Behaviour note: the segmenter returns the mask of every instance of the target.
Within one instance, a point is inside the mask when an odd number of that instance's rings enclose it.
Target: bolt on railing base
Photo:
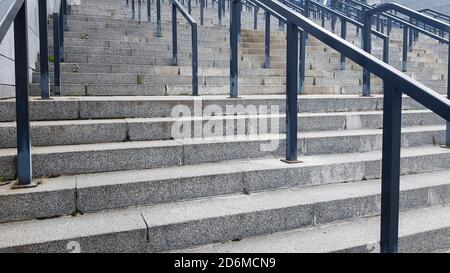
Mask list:
[[[280,159],[281,162],[289,164],[294,164],[303,163],[303,161],[299,160],[294,160]]]
[[[20,189],[33,188],[38,186],[39,184],[37,182],[33,181],[31,183],[27,184],[20,184],[19,182],[15,182],[11,187],[11,189]]]

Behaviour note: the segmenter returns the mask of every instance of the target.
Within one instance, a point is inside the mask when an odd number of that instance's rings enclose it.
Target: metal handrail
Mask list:
[[[424,23],[442,31],[450,33],[450,24],[441,21],[423,14],[412,9],[393,3],[389,3],[385,4],[382,4],[370,10],[367,10],[364,15],[364,50],[370,53],[371,51],[371,35],[369,31],[370,26],[372,17],[376,14],[382,13],[388,11],[395,11],[410,17],[410,18]],[[363,72],[363,76],[364,90],[366,94],[370,88],[370,73],[366,68]],[[449,76],[447,80],[447,95],[450,100],[450,43],[449,43],[448,50],[448,74]],[[450,123],[447,123],[446,136],[446,145],[450,147]],[[406,60],[407,50],[404,45],[403,52],[403,70],[406,71]],[[404,44],[406,43],[405,40],[408,34],[407,33],[406,27],[404,27]]]
[[[268,8],[268,12],[273,11],[287,20],[287,36],[286,95],[287,99],[286,116],[287,127],[286,134],[286,162],[297,162],[297,129],[298,101],[297,94],[298,54],[298,36],[299,28],[316,38],[382,79],[384,83],[382,169],[381,236],[380,244],[382,252],[397,252],[398,242],[399,192],[400,156],[402,93],[406,94],[446,120],[450,122],[450,101],[436,92],[354,45],[350,43],[331,32],[317,25],[304,15],[290,9],[287,5],[270,0],[252,0],[256,4],[261,3]],[[236,18],[232,18],[230,40],[236,44],[231,47],[237,46],[237,38],[238,33]],[[232,50],[232,64],[239,57]],[[235,0],[232,4],[237,7],[239,0]],[[231,77],[237,77],[231,70]],[[236,93],[231,95],[237,95],[237,88]]]
[[[53,33],[54,55],[54,92],[57,96],[61,95],[61,80],[60,63],[64,61],[64,36],[65,8],[64,8],[66,0],[54,0],[53,17]]]
[[[0,4],[0,44],[13,23],[14,27],[14,55],[15,77],[16,124],[17,132],[17,177],[18,181],[14,184],[13,188],[20,188],[34,186],[37,184],[32,184],[32,171],[30,130],[28,93],[29,87],[29,79],[28,40],[27,36],[28,30],[26,1],[22,0],[3,0]]]
[[[439,11],[430,8],[426,8],[424,9],[418,10],[418,12],[425,13],[426,13],[436,18],[446,19],[449,23],[450,21],[450,15],[448,15]]]
[[[341,38],[346,39],[347,29],[347,22],[352,24],[359,28],[363,28],[364,26],[363,24],[337,11],[332,9],[332,8],[315,1],[308,0],[304,0],[305,2],[305,7],[309,10],[311,5],[315,6],[316,8],[320,8],[321,10],[331,14],[340,19],[341,23]],[[389,62],[389,36],[376,30],[371,29],[371,33],[383,40],[383,61],[387,63]],[[341,53],[341,70],[345,69],[345,57]],[[293,5],[297,5],[299,4],[294,2]],[[309,14],[306,15],[309,17]]]
[[[198,93],[198,52],[197,29],[197,24],[189,13],[181,3],[177,0],[172,0],[172,47],[173,65],[178,65],[177,40],[177,9],[183,15],[186,20],[191,26],[191,32],[192,54],[192,95],[197,97]]]

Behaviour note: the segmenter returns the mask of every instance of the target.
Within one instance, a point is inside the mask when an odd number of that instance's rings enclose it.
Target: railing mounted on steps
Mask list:
[[[441,95],[368,53],[327,30],[317,25],[303,15],[290,9],[287,5],[270,0],[252,0],[257,5],[272,15],[283,17],[287,23],[286,90],[286,158],[286,162],[291,163],[298,162],[297,153],[297,119],[298,111],[297,90],[299,29],[321,41],[377,76],[384,80],[383,121],[382,174],[381,213],[381,227],[380,240],[381,252],[397,252],[398,248],[399,193],[401,132],[402,93],[406,94],[446,120],[450,122],[450,101]],[[232,48],[237,48],[238,23],[236,18],[233,14],[239,5],[239,0],[233,0],[232,5],[232,15],[230,39]],[[232,49],[231,54],[231,63],[237,62],[238,56]],[[232,69],[230,75],[233,84],[233,77],[237,77],[237,72]],[[230,96],[234,98],[237,94],[237,85],[234,93]]]
[[[390,3],[386,4],[383,4],[365,12],[364,17],[364,41],[363,46],[365,51],[369,53],[371,52],[371,35],[370,31],[371,23],[371,19],[374,15],[388,11],[395,11],[402,14],[431,26],[444,32],[450,33],[450,24],[446,23],[422,14],[418,12],[403,6],[397,4]],[[363,73],[364,95],[370,95],[370,72],[366,68]],[[448,45],[448,66],[447,89],[447,96],[450,100],[450,45],[449,41],[445,41]],[[450,148],[450,123],[447,123],[446,136],[446,141],[445,145]],[[404,47],[404,54],[406,56],[407,52]]]
[[[0,43],[2,42],[12,24],[14,23],[14,50],[15,72],[16,127],[17,129],[17,181],[13,188],[33,187],[37,185],[32,182],[32,169],[31,146],[29,111],[29,70],[28,41],[27,0],[4,0],[0,2]],[[66,15],[68,11],[66,0],[55,0],[52,14],[53,20],[54,62],[54,87],[56,95],[60,95],[60,62],[64,62],[64,30],[68,29]],[[39,44],[40,49],[39,61],[40,63],[41,99],[50,99],[50,85],[49,68],[48,45],[48,22],[47,5],[46,1],[38,1],[39,21]]]
[[[66,0],[54,0],[54,7],[52,15],[53,23],[53,31],[54,61],[54,92],[57,96],[61,95],[61,75],[60,70],[61,62],[64,62],[64,31],[67,25],[66,16]],[[40,17],[44,16],[41,12]],[[43,21],[43,18],[39,19]],[[44,2],[43,0],[39,2]],[[45,17],[46,19],[46,13]]]
[[[430,8],[427,8],[423,9],[417,11],[423,13],[424,13],[429,15],[437,19],[440,19],[445,20],[445,21],[450,23],[450,15],[446,14],[436,10]]]
[[[185,8],[178,0],[172,0],[171,6],[172,8],[172,49],[173,65],[178,65],[178,55],[177,20],[177,9],[181,13],[190,25],[191,27],[191,36],[192,52],[191,56],[192,64],[192,95],[197,97],[198,93],[198,52],[197,29],[197,24],[195,21]]]
[[[14,23],[14,49],[15,71],[16,116],[17,136],[17,174],[18,180],[14,186],[18,188],[34,186],[32,183],[31,144],[30,133],[28,91],[29,87],[28,39],[27,9],[25,0],[4,0],[0,2],[0,43],[2,42],[12,24]]]

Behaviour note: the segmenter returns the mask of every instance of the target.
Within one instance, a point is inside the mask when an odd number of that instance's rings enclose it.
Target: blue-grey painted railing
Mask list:
[[[39,13],[39,37],[47,37],[45,38],[39,39],[40,46],[39,51],[40,73],[41,99],[50,99],[50,80],[49,73],[48,50],[48,33],[47,24],[48,20],[47,11],[47,1],[39,1],[38,5]]]
[[[364,50],[370,53],[371,51],[371,34],[367,31],[370,27],[371,23],[371,18],[376,14],[382,13],[388,11],[395,11],[416,20],[440,30],[446,33],[450,33],[450,24],[441,21],[431,17],[425,15],[416,11],[400,5],[391,3],[380,5],[370,10],[367,10],[364,16],[365,27],[364,28]],[[450,45],[449,41],[445,41],[449,45],[448,64],[447,95],[450,100]],[[370,88],[370,73],[366,68],[363,73],[363,81],[368,91]],[[450,146],[450,123],[447,123],[446,138],[445,146]],[[404,31],[404,43],[407,36],[407,31],[405,26]],[[408,50],[404,48],[403,54],[406,55]],[[405,62],[403,66],[406,66]],[[367,93],[364,95],[368,95]]]
[[[31,148],[28,93],[29,76],[28,53],[28,39],[27,35],[28,31],[26,1],[22,0],[2,0],[0,3],[0,44],[13,23],[14,23],[14,49],[15,71],[16,114],[17,138],[17,181],[14,187],[18,188],[36,186],[32,182],[32,171]]]
[[[178,46],[177,39],[177,9],[181,13],[190,25],[191,27],[191,32],[192,52],[191,56],[192,62],[192,95],[197,97],[198,93],[198,52],[197,29],[197,24],[189,13],[182,4],[177,1],[179,0],[172,0],[172,48],[173,64],[178,65]]]
[[[400,168],[400,145],[401,127],[402,93],[406,94],[446,120],[450,122],[450,101],[434,91],[361,49],[329,31],[319,26],[300,13],[293,11],[286,5],[270,0],[253,0],[254,3],[272,15],[284,17],[287,27],[287,40],[286,95],[287,99],[286,106],[286,162],[297,162],[297,90],[298,56],[298,34],[300,29],[316,38],[380,78],[384,81],[383,131],[382,164],[382,200],[380,245],[382,252],[396,252],[398,245],[399,186]],[[236,37],[238,29],[232,27],[230,35]],[[235,42],[231,46],[237,47],[237,39],[229,39]],[[232,4],[236,5],[239,0],[235,0]],[[364,27],[368,33],[370,28]],[[230,75],[234,78],[238,73]]]
[[[64,4],[65,0],[54,0],[53,19],[53,34],[54,56],[54,92],[57,96],[61,95],[61,74],[60,70],[61,62],[64,62]]]
[[[17,149],[17,182],[12,188],[32,187],[37,185],[32,182],[32,170],[31,147],[28,94],[29,75],[28,70],[28,38],[27,34],[28,28],[26,1],[22,0],[4,0],[0,2],[0,43],[1,43],[10,27],[14,22],[14,48],[16,96]],[[54,89],[55,95],[60,95],[61,84],[60,67],[60,63],[64,61],[64,32],[68,27],[66,16],[69,10],[66,0],[55,0],[52,13],[53,19],[54,63]],[[38,5],[39,17],[39,35],[40,59],[41,95],[42,99],[50,99],[49,57],[48,56],[47,5],[46,1],[39,1]]]

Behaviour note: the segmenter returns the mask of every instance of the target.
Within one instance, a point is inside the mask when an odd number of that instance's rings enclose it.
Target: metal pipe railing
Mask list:
[[[180,12],[191,26],[191,31],[192,59],[192,95],[197,97],[198,93],[198,52],[197,29],[197,24],[189,13],[182,4],[177,1],[179,0],[173,0],[171,5],[172,9],[172,49],[173,65],[178,65],[178,58],[177,27],[177,11],[181,11]]]
[[[63,24],[64,18],[63,6],[62,2],[66,0],[55,0],[54,4],[53,15],[53,30],[54,60],[54,92],[57,96],[61,95],[61,75],[60,66],[61,62],[64,62],[64,31]]]
[[[29,85],[28,43],[28,35],[27,12],[26,1],[22,0],[4,0],[0,2],[0,44],[13,23],[14,23],[14,47],[15,85],[16,117],[17,139],[17,181],[12,188],[20,188],[33,187],[37,185],[32,180],[31,140],[30,133],[29,106]]]
[[[409,16],[410,19],[419,21],[432,27],[447,33],[450,33],[450,24],[441,21],[400,5],[391,3],[378,5],[377,7],[367,11],[364,16],[365,27],[364,36],[364,48],[367,52],[371,53],[371,45],[370,47],[371,36],[370,32],[367,31],[371,23],[371,19],[374,15],[388,11],[393,11]],[[408,30],[406,26],[404,26],[403,43],[403,53],[402,68],[405,72],[407,68],[406,61],[407,63],[408,46],[410,45],[406,45],[408,35]],[[447,97],[450,98],[450,41],[445,40],[448,45],[449,59],[448,68],[448,72]],[[446,134],[445,140],[446,140],[445,144],[448,148],[450,145],[450,123],[447,123]],[[364,77],[364,81],[370,83],[370,74],[365,70]]]
[[[331,32],[318,26],[304,15],[291,10],[287,5],[270,0],[253,0],[254,3],[272,15],[284,18],[287,26],[287,39],[286,96],[287,100],[286,121],[287,126],[286,135],[286,162],[297,162],[297,106],[298,38],[299,29],[321,41],[346,57],[382,79],[384,83],[383,130],[382,165],[382,200],[380,245],[382,252],[396,252],[398,241],[399,187],[400,165],[400,145],[402,98],[402,93],[406,94],[446,120],[450,122],[450,102],[439,94],[375,57]],[[371,21],[366,21],[365,29],[366,33],[370,33]],[[231,28],[231,37],[237,37],[237,28]],[[237,46],[237,39],[232,39],[235,44],[230,46]],[[232,77],[238,76],[232,73]]]

